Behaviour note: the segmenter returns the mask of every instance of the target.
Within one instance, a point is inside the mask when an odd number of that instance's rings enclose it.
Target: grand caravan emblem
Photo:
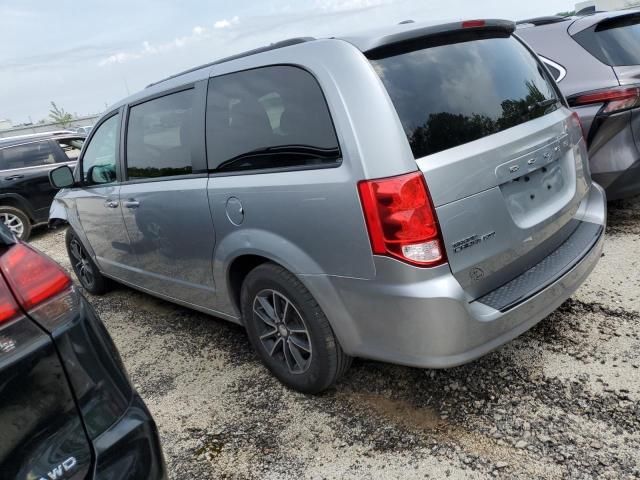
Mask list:
[[[496,232],[493,231],[488,233],[480,235],[481,234],[476,234],[456,242],[452,245],[454,253],[457,253],[461,251],[476,245],[492,238],[495,237]]]

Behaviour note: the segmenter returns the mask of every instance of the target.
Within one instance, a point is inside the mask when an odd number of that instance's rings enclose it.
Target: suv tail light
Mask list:
[[[20,309],[11,293],[7,284],[3,277],[0,274],[0,325],[9,321],[21,314]]]
[[[63,292],[67,291],[72,284],[70,277],[61,267],[52,260],[23,243],[17,243],[6,250],[0,257],[0,269],[3,278],[1,283],[7,283],[11,291],[0,284],[0,311],[9,313],[10,307],[8,299],[12,298],[11,292],[19,305],[28,313],[32,314],[45,305],[49,305],[48,314],[63,311],[63,305],[56,306],[54,302],[48,302]],[[67,311],[70,304],[65,303]]]
[[[603,103],[603,108],[597,113],[602,114],[608,114],[621,111],[640,106],[640,87],[635,86],[631,87],[619,87],[603,90],[601,90],[575,95],[567,99],[571,107]]]
[[[381,179],[360,181],[358,185],[359,193],[365,217],[372,248],[374,254],[391,256],[417,266],[434,266],[446,263],[445,255],[436,216],[422,172],[415,172],[409,174]]]

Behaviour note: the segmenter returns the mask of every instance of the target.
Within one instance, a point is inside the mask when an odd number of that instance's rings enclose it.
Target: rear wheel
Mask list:
[[[13,234],[20,239],[26,241],[30,237],[31,231],[31,223],[27,215],[21,210],[17,208],[9,206],[0,206],[0,221],[6,225]]]
[[[317,393],[333,385],[346,371],[351,363],[351,358],[343,352],[333,332],[325,315],[311,294],[295,276],[280,266],[270,263],[266,263],[257,267],[248,274],[242,286],[241,299],[242,315],[251,343],[265,365],[282,383],[296,390],[306,393]]]
[[[68,228],[65,237],[65,241],[70,262],[76,276],[83,287],[90,293],[96,295],[100,295],[105,293],[111,288],[111,283],[109,279],[103,276],[75,233],[71,228]]]

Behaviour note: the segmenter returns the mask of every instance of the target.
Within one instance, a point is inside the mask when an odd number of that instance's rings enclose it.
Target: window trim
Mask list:
[[[94,125],[94,127],[86,138],[80,155],[76,164],[77,180],[80,187],[86,189],[100,188],[118,185],[120,182],[121,177],[120,166],[120,158],[122,126],[122,117],[123,107],[120,107],[104,115],[100,121]],[[116,115],[121,115],[120,122],[117,123],[116,140],[117,142],[115,154],[116,179],[114,182],[101,184],[87,184],[84,179],[83,169],[84,165],[84,158],[89,145],[93,140],[95,132],[98,131],[101,126]]]
[[[563,80],[566,76],[567,72],[565,68],[561,65],[557,63],[542,55],[538,55],[543,64],[544,63],[547,64],[556,69],[560,72],[559,78],[555,79],[554,79],[556,83],[558,83]]]
[[[334,163],[323,165],[306,165],[287,167],[277,167],[260,169],[232,170],[219,171],[217,166],[212,169],[208,156],[208,151],[205,147],[207,171],[210,176],[218,177],[255,174],[276,173],[306,170],[312,170],[332,168],[338,168],[343,165],[344,151],[340,138],[327,97],[321,84],[316,75],[308,67],[298,64],[285,62],[268,64],[241,69],[219,74],[210,74],[206,81],[204,110],[205,114],[204,129],[206,143],[206,117],[209,87],[212,80],[226,76],[256,70],[275,67],[289,67],[298,69],[307,73],[312,77],[320,91],[326,107],[336,140],[337,146],[339,150],[339,156]]]
[[[160,91],[125,105],[122,125],[121,142],[121,180],[119,184],[123,185],[195,178],[200,178],[207,175],[206,166],[206,152],[204,122],[207,80],[205,79]],[[193,134],[197,136],[191,148],[193,164],[191,174],[129,179],[127,172],[128,161],[127,156],[127,147],[128,127],[131,109],[135,107],[151,101],[188,90],[194,90],[194,96],[192,110],[194,129]]]

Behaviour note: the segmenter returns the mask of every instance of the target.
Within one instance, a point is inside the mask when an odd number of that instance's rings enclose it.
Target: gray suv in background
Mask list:
[[[74,173],[66,166],[51,173],[52,184],[63,188],[51,209],[51,220],[68,220],[67,245],[73,267],[84,288],[93,293],[105,292],[111,279],[177,303],[244,325],[256,352],[272,373],[284,383],[303,392],[319,392],[336,382],[355,356],[432,369],[470,362],[529,329],[565,301],[593,269],[602,251],[606,201],[601,187],[591,183],[586,148],[580,125],[535,54],[513,35],[514,23],[500,20],[476,20],[443,24],[405,24],[349,37],[328,39],[293,39],[202,66],[153,84],[109,109],[92,130]]]
[[[605,188],[609,201],[640,193],[640,10],[624,10],[622,11],[602,12],[580,17],[545,17],[519,22],[517,32],[540,56],[554,76],[570,105],[580,116],[587,142],[593,179]]]

